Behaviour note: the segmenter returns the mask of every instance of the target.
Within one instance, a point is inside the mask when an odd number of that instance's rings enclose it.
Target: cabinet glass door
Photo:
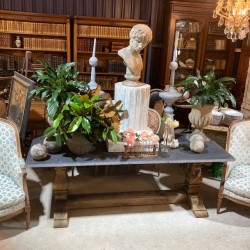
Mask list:
[[[226,75],[226,72],[228,61],[229,50],[230,42],[226,37],[224,33],[224,27],[218,27],[218,22],[210,22],[208,26],[208,31],[206,40],[205,47],[204,59],[202,63],[202,71],[203,75],[205,74],[212,69],[216,70],[215,71],[216,77],[222,77]]]
[[[175,80],[178,81],[183,80],[186,76],[191,75],[196,75],[196,71],[198,63],[198,53],[200,46],[201,23],[199,21],[184,19],[180,20],[177,20],[176,23],[175,33],[174,46],[173,61],[178,61],[178,67],[175,73]]]

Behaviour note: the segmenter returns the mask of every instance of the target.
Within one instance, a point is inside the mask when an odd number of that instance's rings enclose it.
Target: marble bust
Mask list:
[[[126,47],[118,51],[118,55],[122,58],[126,67],[125,81],[123,81],[123,85],[130,86],[140,86],[144,84],[138,81],[141,77],[141,72],[143,68],[143,62],[140,53],[148,44],[152,39],[152,32],[150,28],[146,25],[144,24],[138,24],[134,26],[133,26],[129,34],[130,38],[129,46]]]

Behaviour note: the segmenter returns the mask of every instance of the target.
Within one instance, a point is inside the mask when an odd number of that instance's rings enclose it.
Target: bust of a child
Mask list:
[[[152,32],[150,28],[146,25],[144,24],[138,24],[134,26],[133,27],[130,32],[130,39],[129,46],[126,47],[118,51],[118,55],[122,58],[126,67],[125,81],[123,81],[123,85],[132,86],[139,86],[144,84],[138,81],[141,77],[141,72],[143,68],[143,62],[140,53],[148,44],[152,39]]]

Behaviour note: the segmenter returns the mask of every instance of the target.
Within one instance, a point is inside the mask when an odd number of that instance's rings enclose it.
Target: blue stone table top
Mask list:
[[[182,163],[201,163],[224,162],[231,161],[235,160],[234,157],[227,152],[220,146],[214,141],[210,141],[205,147],[204,151],[198,154],[190,150],[189,145],[189,141],[187,140],[185,135],[181,135],[178,139],[179,139],[180,146],[175,149],[168,148],[168,152],[163,152],[159,151],[158,156],[138,158],[123,158],[123,153],[119,153],[107,152],[107,148],[106,145],[101,143],[92,147],[94,148],[88,154],[81,156],[74,155],[65,148],[57,154],[49,154],[47,158],[43,160],[39,161],[33,159],[29,151],[26,161],[26,167],[30,168],[53,167],[70,167],[91,166],[114,165],[122,165],[145,164],[167,164],[171,163],[175,164]],[[35,144],[43,142],[44,137],[38,137],[33,139],[31,147]]]

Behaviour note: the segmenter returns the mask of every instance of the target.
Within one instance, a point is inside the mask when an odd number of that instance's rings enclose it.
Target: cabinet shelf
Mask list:
[[[120,56],[116,53],[118,52],[97,52],[94,54],[99,55],[105,55],[116,56]],[[92,52],[77,51],[77,53],[87,55],[90,57],[92,54]]]
[[[67,50],[63,50],[47,49],[36,49],[32,48],[34,49],[30,48],[12,48],[4,47],[0,47],[0,50],[7,50],[22,51],[27,51],[27,50],[31,51],[35,51],[48,52],[53,52],[58,53],[62,52],[67,53]]]
[[[211,53],[227,53],[227,50],[210,50],[206,49],[206,52]]]
[[[214,36],[223,37],[224,39],[225,35],[224,33],[208,33],[209,36]]]
[[[126,73],[122,73],[108,72],[96,72],[96,75],[100,75],[105,76],[105,75],[110,76],[114,76],[112,75],[117,76],[122,76]],[[90,73],[92,72],[79,72],[79,74],[88,75],[92,74]]]
[[[193,67],[178,67],[178,69],[192,70],[195,68]]]
[[[130,38],[128,37],[110,37],[106,36],[108,37],[100,36],[89,36],[79,35],[76,37],[81,38],[88,38],[95,39],[93,38],[107,40],[113,39],[111,40],[122,40],[126,41]]]
[[[35,37],[33,36],[40,37],[64,37],[64,38],[68,36],[65,34],[54,34],[56,33],[50,34],[41,34],[31,33],[33,34],[25,32],[13,31],[14,32],[8,31],[0,31],[0,34],[9,34],[13,36],[19,35],[20,36]]]
[[[187,51],[185,50],[190,51],[196,51],[196,48],[177,48],[177,50],[180,50]]]

